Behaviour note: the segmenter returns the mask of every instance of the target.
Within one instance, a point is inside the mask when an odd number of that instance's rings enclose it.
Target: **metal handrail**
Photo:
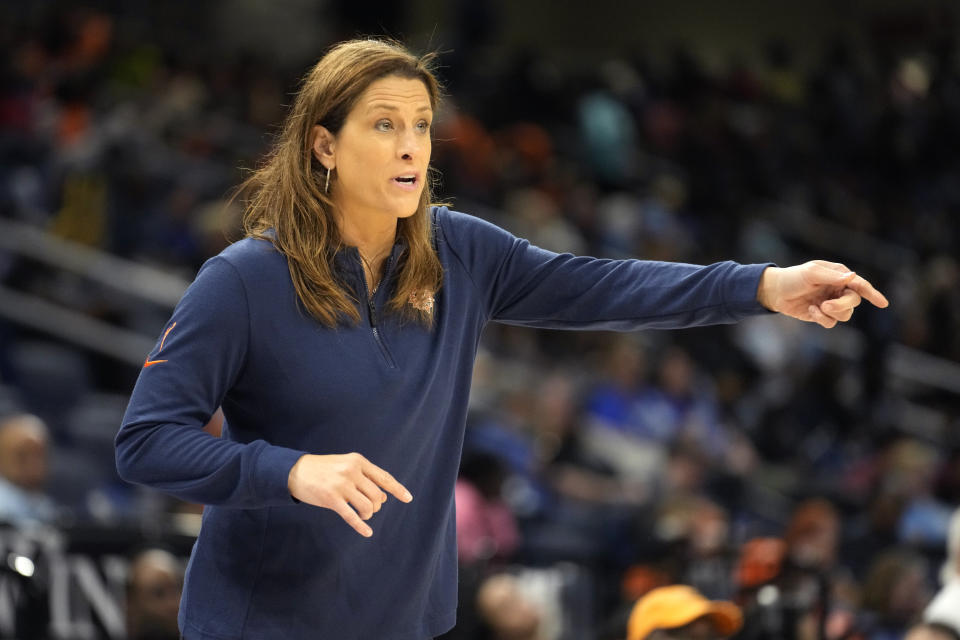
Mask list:
[[[886,272],[890,272],[919,262],[915,251],[902,245],[883,240],[865,232],[850,228],[821,216],[813,215],[803,209],[778,202],[772,206],[773,220],[778,233],[799,239],[822,250],[828,255],[842,255],[851,260]]]
[[[141,366],[146,355],[155,346],[155,339],[110,324],[73,310],[0,285],[0,316],[17,323],[52,334],[84,347],[126,363]]]
[[[122,292],[173,309],[188,286],[189,281],[159,269],[112,255],[104,251],[59,238],[33,226],[0,217],[0,250],[4,250],[78,274]]]

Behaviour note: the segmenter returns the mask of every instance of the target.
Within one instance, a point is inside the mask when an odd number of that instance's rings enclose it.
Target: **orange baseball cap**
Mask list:
[[[708,616],[719,634],[726,637],[741,629],[743,618],[740,610],[733,602],[721,601],[710,601],[693,588],[685,585],[673,585],[654,589],[637,601],[632,610],[628,622],[627,640],[643,640],[655,630],[682,627],[704,616]]]

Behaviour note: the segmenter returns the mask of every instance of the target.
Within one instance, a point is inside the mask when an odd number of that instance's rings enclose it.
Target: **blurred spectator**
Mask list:
[[[586,401],[586,411],[589,419],[604,426],[620,431],[630,431],[640,428],[634,425],[633,407],[639,392],[643,388],[646,372],[646,352],[635,336],[626,335],[613,335],[607,341],[602,358],[600,377]]]
[[[611,458],[624,473],[634,475],[639,474],[638,462],[629,459],[634,456],[659,458],[664,449],[680,443],[712,458],[723,456],[727,441],[718,419],[718,407],[688,353],[679,347],[669,347],[659,360],[656,385],[642,385],[646,354],[635,340],[628,338],[613,339],[605,358],[606,380],[596,387],[588,401],[587,409],[594,426],[611,428],[627,437],[614,439],[616,446],[607,449]]]
[[[137,554],[130,563],[126,592],[126,607],[128,640],[178,640],[180,636],[177,620],[183,580],[183,569],[180,561],[170,553],[161,549],[148,549]]]
[[[906,634],[905,640],[960,640],[960,635],[955,628],[947,625],[934,622],[924,622],[913,626]]]
[[[772,98],[783,104],[796,108],[801,106],[805,97],[806,85],[802,74],[794,63],[794,55],[789,45],[781,39],[767,44],[765,51],[767,69],[764,80],[767,90]]]
[[[954,512],[951,520],[947,542],[947,558],[940,572],[942,587],[927,607],[923,615],[924,620],[929,623],[939,623],[951,627],[956,633],[960,635],[960,508]]]
[[[840,517],[836,508],[826,499],[811,499],[799,504],[794,511],[786,530],[785,539],[787,546],[787,557],[792,564],[800,568],[820,573],[830,572],[836,564],[840,535]]]
[[[634,335],[615,335],[608,340],[603,351],[600,377],[585,401],[585,426],[582,443],[587,453],[611,468],[620,476],[633,482],[652,485],[663,470],[666,458],[662,442],[648,436],[651,427],[644,423],[637,409],[640,398],[645,389],[646,350]]]
[[[538,441],[538,453],[542,461],[544,479],[561,498],[597,506],[618,505],[640,506],[650,499],[649,489],[642,483],[618,476],[614,470],[601,459],[590,455],[583,442],[583,428],[574,381],[567,375],[556,373],[545,378],[537,395],[537,410],[533,416],[535,434]]]
[[[762,625],[775,617],[781,624],[780,632],[784,637],[803,638],[819,635],[829,629],[842,629],[842,632],[834,632],[834,636],[840,636],[853,629],[855,621],[851,613],[858,604],[858,592],[849,573],[837,565],[838,550],[841,531],[839,511],[826,499],[810,499],[799,504],[794,511],[787,526],[784,541],[782,565],[775,580],[768,582],[776,590],[756,591],[751,608],[751,621],[747,626]]]
[[[620,474],[601,456],[597,456],[584,442],[576,383],[569,372],[558,370],[545,376],[535,388],[530,424],[537,473],[536,484],[542,494],[541,507],[535,518],[524,520],[524,560],[535,563],[573,561],[590,565],[611,562],[615,564],[633,554],[630,523],[636,512],[650,499],[650,491],[644,483]]]
[[[619,98],[611,92],[603,90],[595,90],[581,97],[578,106],[578,124],[587,163],[598,182],[606,186],[619,187],[625,186],[634,177],[637,165],[636,124],[630,113]]]
[[[901,439],[891,444],[884,454],[881,481],[881,490],[898,497],[904,502],[898,526],[898,537],[902,543],[940,545],[946,541],[951,512],[949,508],[936,499],[933,490],[939,463],[939,454],[934,447],[915,439]]]
[[[718,409],[709,386],[709,382],[697,369],[690,355],[682,348],[674,346],[667,349],[660,360],[658,368],[658,384],[645,389],[640,395],[635,409],[645,430],[644,436],[658,441],[667,446],[679,444],[697,451],[708,458],[721,458],[726,450],[727,440],[718,421]]]
[[[477,591],[476,604],[480,618],[490,631],[488,636],[489,640],[543,640],[540,633],[541,613],[537,608],[522,592],[515,577],[509,574],[502,573],[492,575],[484,580]]]
[[[737,581],[741,590],[738,600],[744,608],[745,620],[744,629],[738,637],[742,640],[782,640],[824,638],[859,638],[857,611],[859,595],[847,573],[835,566],[839,531],[838,513],[830,503],[821,499],[813,499],[800,504],[794,512],[787,527],[785,540],[774,538],[759,538],[751,540],[743,546],[737,568]]]
[[[683,585],[674,585],[654,589],[637,601],[628,621],[627,640],[667,640],[671,638],[681,640],[712,640],[730,637],[742,627],[742,615],[740,609],[731,602],[709,600],[691,587]]]
[[[927,269],[928,274],[925,279],[928,289],[925,293],[927,298],[926,305],[930,312],[926,314],[928,326],[926,334],[928,338],[928,346],[942,355],[960,361],[960,337],[956,329],[960,324],[960,267],[955,256],[941,255],[931,260]]]
[[[668,498],[662,502],[654,525],[656,537],[668,546],[671,558],[675,561],[674,571],[678,580],[693,587],[708,598],[730,598],[733,594],[733,572],[730,559],[727,554],[730,529],[729,516],[723,508],[698,494],[679,494]]]
[[[740,551],[736,571],[736,580],[740,589],[748,592],[753,591],[763,585],[772,581],[781,573],[786,555],[786,543],[780,538],[755,538],[745,542]]]
[[[682,176],[668,173],[661,173],[654,177],[650,186],[650,195],[642,203],[642,231],[634,240],[630,253],[652,260],[683,261],[690,258],[694,243],[693,232],[681,217],[682,211],[688,197],[688,186]]]
[[[51,523],[57,514],[53,501],[43,493],[48,474],[47,460],[48,454],[48,433],[45,424],[36,416],[24,414],[6,418],[0,424],[0,519],[19,525],[34,523]]]
[[[509,216],[511,230],[517,235],[526,239],[532,244],[559,253],[583,254],[586,249],[582,237],[569,221],[562,216],[558,205],[551,197],[539,190],[533,189],[515,189],[506,194],[504,204],[505,213]]]
[[[515,517],[501,496],[502,486],[506,476],[506,470],[498,458],[490,454],[477,453],[466,456],[461,463],[460,475],[455,486],[457,537],[459,562],[463,564],[485,563],[494,560],[508,560],[518,546],[519,534]]]
[[[919,620],[931,596],[931,591],[927,577],[927,563],[922,557],[910,551],[892,550],[884,553],[875,560],[863,585],[862,606],[865,613],[868,640],[892,640],[902,638],[910,626]]]

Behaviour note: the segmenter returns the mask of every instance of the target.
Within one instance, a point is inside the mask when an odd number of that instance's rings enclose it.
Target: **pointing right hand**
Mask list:
[[[288,487],[291,495],[302,502],[333,510],[363,536],[370,537],[373,531],[364,521],[380,510],[387,497],[385,490],[406,504],[412,500],[411,493],[389,473],[372,463],[358,452],[339,455],[303,455],[293,466],[288,477]]]

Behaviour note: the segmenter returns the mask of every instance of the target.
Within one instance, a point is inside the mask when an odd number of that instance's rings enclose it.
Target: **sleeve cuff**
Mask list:
[[[264,506],[287,506],[300,503],[290,493],[288,483],[290,471],[296,462],[308,452],[268,445],[260,454],[257,459],[252,482],[254,491]]]
[[[777,266],[773,263],[738,265],[731,275],[730,285],[726,302],[728,310],[736,320],[750,316],[776,313],[761,305],[757,297],[757,293],[761,276],[766,268]]]

